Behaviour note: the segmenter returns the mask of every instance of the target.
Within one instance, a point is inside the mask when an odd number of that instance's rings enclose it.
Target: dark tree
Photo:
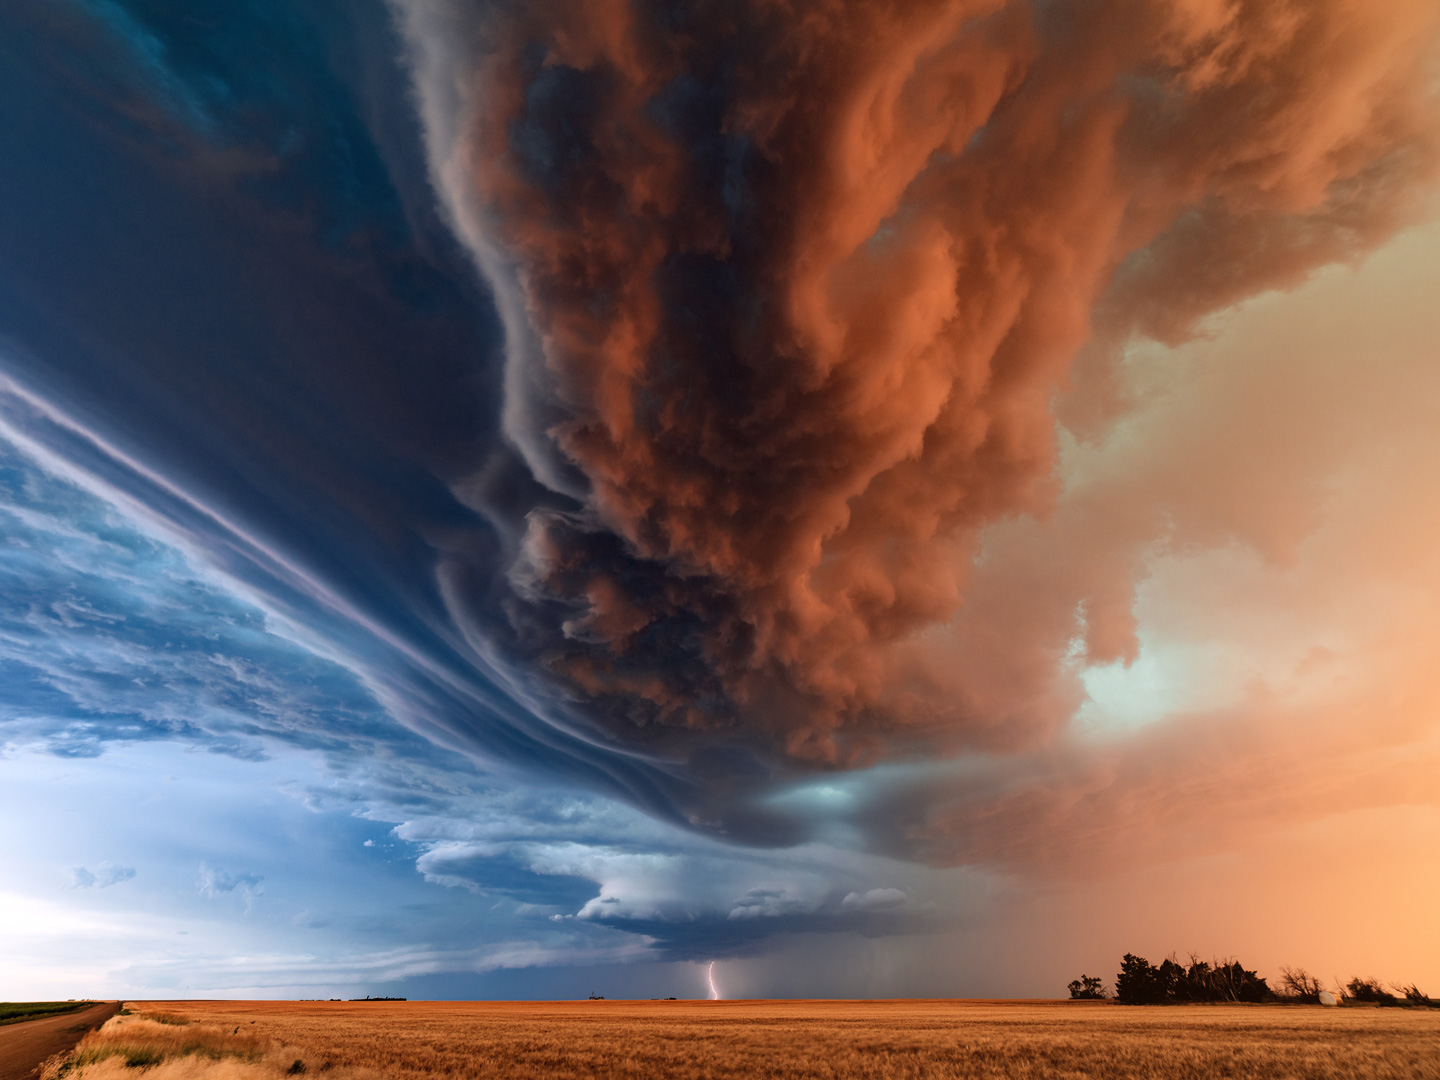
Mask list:
[[[1122,968],[1115,981],[1117,1000],[1125,1004],[1145,1004],[1156,1003],[1162,999],[1158,995],[1159,971],[1144,958],[1127,953],[1122,960]]]
[[[1160,1002],[1173,1002],[1189,1000],[1186,971],[1173,956],[1164,960],[1154,971],[1154,992],[1156,1000]]]
[[[1382,1005],[1397,1005],[1398,1001],[1396,996],[1385,990],[1379,981],[1373,978],[1367,980],[1356,977],[1352,978],[1346,985],[1347,995],[1356,1001]]]
[[[1067,985],[1071,999],[1100,1000],[1108,997],[1108,992],[1104,986],[1101,978],[1083,975]]]
[[[1300,1003],[1319,1003],[1323,985],[1318,978],[1302,968],[1291,968],[1287,966],[1281,968],[1282,974],[1281,984],[1285,997]]]
[[[1116,996],[1121,1003],[1144,1004],[1202,1002],[1260,1002],[1272,1000],[1274,996],[1265,979],[1234,960],[1205,962],[1192,955],[1187,967],[1172,955],[1156,967],[1143,958],[1127,953],[1122,962],[1122,970],[1116,980]]]
[[[1413,984],[1403,989],[1404,999],[1408,1004],[1433,1007],[1440,1003],[1431,1000],[1428,995],[1419,989],[1417,985]]]
[[[1203,1000],[1257,1003],[1271,1000],[1274,996],[1265,979],[1252,970],[1246,969],[1237,961],[1232,960],[1227,962],[1217,962],[1208,972],[1206,983],[1209,994]]]

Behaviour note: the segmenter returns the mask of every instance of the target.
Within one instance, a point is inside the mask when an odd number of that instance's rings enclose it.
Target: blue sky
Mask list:
[[[696,993],[697,963],[754,952],[756,943],[780,931],[918,930],[933,921],[933,904],[918,897],[912,868],[819,845],[780,853],[742,851],[671,828],[589,792],[489,776],[464,755],[438,748],[395,722],[357,673],[326,656],[162,537],[82,487],[45,470],[9,443],[3,464],[5,755],[0,761],[5,818],[32,826],[7,832],[3,861],[12,977],[31,994],[57,994],[78,979],[117,994],[321,995],[378,992],[567,995],[606,964],[603,982],[649,996]]]
[[[825,758],[801,738],[801,681],[737,693],[706,638],[740,603],[695,568],[648,557],[604,521],[569,410],[577,391],[537,359],[559,335],[465,171],[487,4],[242,0],[186,12],[158,0],[10,0],[0,18],[0,522],[0,996],[491,997],[704,996],[709,963],[726,995],[1057,995],[1081,970],[1106,972],[1122,952],[1195,951],[1409,980],[1440,979],[1440,955],[1410,949],[1437,892],[1436,715],[1422,632],[1440,577],[1424,538],[1435,477],[1437,229],[1412,207],[1359,247],[1215,303],[1199,336],[1141,330],[1103,373],[1080,365],[1042,425],[1054,438],[1043,509],[996,511],[919,577],[957,581],[954,605],[915,624],[898,645],[912,661],[853,722],[853,756]],[[647,105],[739,228],[763,191],[755,144],[719,127],[721,85],[695,75]],[[519,65],[536,79],[506,137],[550,193],[594,150],[580,131],[595,113],[576,68]],[[597,693],[566,664],[598,656],[614,596],[620,620],[653,603],[630,691]],[[679,325],[742,309],[743,252],[723,271],[669,268],[703,298],[666,298]],[[1367,878],[1418,900],[1378,937],[1356,931]],[[701,719],[656,718],[654,684],[684,686]],[[1295,881],[1335,902],[1301,927],[1283,913]],[[697,383],[729,401],[723,356]],[[1238,887],[1257,897],[1244,920],[1224,913]],[[579,307],[602,313],[614,298],[599,287]],[[871,237],[878,248],[904,224],[899,213]],[[640,394],[639,428],[665,411]]]

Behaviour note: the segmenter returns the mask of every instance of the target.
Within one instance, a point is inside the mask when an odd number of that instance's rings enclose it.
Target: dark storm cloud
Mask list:
[[[582,498],[580,509],[535,509],[513,574],[520,648],[561,682],[612,739],[694,759],[700,746],[756,770],[847,768],[930,753],[1016,751],[1054,738],[1080,701],[1064,662],[1072,635],[1095,665],[1136,656],[1132,593],[1095,559],[1074,560],[1061,627],[965,608],[985,529],[1049,509],[1057,495],[1055,400],[1074,381],[1102,384],[1119,347],[1136,334],[1180,342],[1204,316],[1377,246],[1413,215],[1437,165],[1433,8],[1406,0],[1371,4],[1136,0],[1043,4],[1020,0],[645,3],[615,0],[480,4],[397,0],[411,39],[435,175],[505,314],[510,356],[506,428],[540,481]],[[1022,582],[1008,608],[1028,603]]]

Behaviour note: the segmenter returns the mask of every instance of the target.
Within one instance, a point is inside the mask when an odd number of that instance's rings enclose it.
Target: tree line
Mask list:
[[[1279,985],[1273,989],[1264,978],[1234,959],[1205,961],[1192,954],[1187,965],[1173,955],[1155,966],[1143,957],[1125,953],[1114,983],[1114,999],[1123,1004],[1249,1003],[1319,1004],[1328,996],[1328,1003],[1355,1002],[1386,1006],[1414,1006],[1440,1008],[1440,1000],[1432,999],[1414,984],[1387,989],[1379,980],[1356,977],[1328,991],[1320,979],[1302,968],[1282,967]],[[1102,978],[1083,975],[1067,985],[1071,999],[1102,1000],[1112,997]]]

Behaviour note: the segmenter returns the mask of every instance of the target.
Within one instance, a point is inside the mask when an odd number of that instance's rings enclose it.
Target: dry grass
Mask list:
[[[1100,1003],[896,1002],[755,1002],[393,1003],[166,1002],[132,1009],[164,1009],[195,1021],[183,1029],[123,1016],[80,1044],[81,1057],[105,1040],[129,1045],[139,1036],[166,1041],[163,1059],[143,1072],[144,1080],[279,1080],[301,1063],[306,1074],[325,1073],[325,1080],[425,1080],[478,1077],[514,1080],[561,1078],[704,1080],[793,1077],[830,1080],[1004,1078],[1306,1078],[1440,1079],[1440,1013],[1429,1010],[1242,1006],[1124,1007]],[[117,1053],[72,1068],[67,1080],[139,1080]],[[203,1033],[216,1053],[180,1054],[187,1033]]]
[[[241,1033],[238,1023],[228,1028],[213,1022],[194,1021],[176,1013],[154,1011],[114,1016],[97,1030],[84,1036],[73,1052],[48,1063],[43,1073],[44,1080],[63,1080],[69,1078],[127,1075],[133,1080],[136,1068],[147,1071],[168,1063],[170,1070],[202,1068],[225,1062],[225,1075],[246,1075],[232,1072],[235,1066],[260,1066],[264,1061],[269,1039],[257,1033],[253,1024]]]

